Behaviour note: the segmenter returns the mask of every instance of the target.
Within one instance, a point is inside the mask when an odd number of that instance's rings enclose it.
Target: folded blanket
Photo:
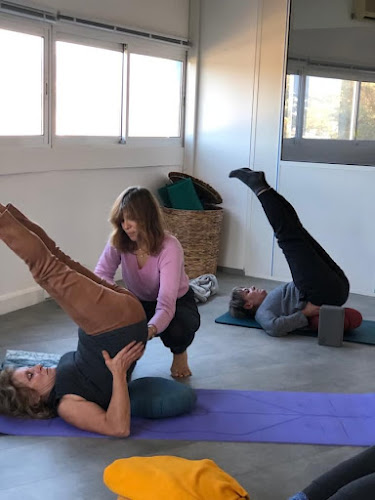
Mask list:
[[[190,280],[190,285],[194,292],[194,295],[196,302],[206,302],[210,296],[216,294],[218,290],[218,281],[215,275],[211,274],[205,274],[194,279]]]
[[[11,368],[17,368],[27,366],[33,366],[40,363],[45,367],[53,367],[57,366],[60,359],[61,355],[52,353],[39,352],[19,350],[14,350],[8,349],[4,358],[3,363],[0,363],[0,370],[8,367]]]
[[[103,478],[104,482],[109,489],[118,495],[118,499],[145,500],[143,499],[162,500],[228,500],[249,499],[247,492],[236,480],[216,465],[216,463],[209,459],[191,460],[173,456],[154,456],[152,457],[133,457],[116,460],[104,470]]]

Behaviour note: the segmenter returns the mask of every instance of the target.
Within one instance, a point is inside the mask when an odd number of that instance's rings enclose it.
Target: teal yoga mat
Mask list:
[[[363,320],[362,324],[357,328],[344,333],[344,341],[367,344],[375,344],[375,321]],[[231,316],[229,312],[227,312],[215,319],[215,323],[253,328],[262,329],[258,322],[251,318],[238,319]],[[292,333],[307,336],[317,336],[317,331],[309,330],[297,330]]]

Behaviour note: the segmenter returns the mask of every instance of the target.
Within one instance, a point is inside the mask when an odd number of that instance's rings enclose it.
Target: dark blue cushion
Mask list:
[[[155,419],[176,416],[189,412],[194,408],[196,401],[196,394],[191,388],[181,383],[159,377],[145,377],[129,382],[129,393],[131,404],[131,415],[135,417],[139,417]]]

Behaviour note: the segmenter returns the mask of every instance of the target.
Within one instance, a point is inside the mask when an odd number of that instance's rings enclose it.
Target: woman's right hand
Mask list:
[[[102,354],[107,368],[111,371],[112,375],[126,375],[127,371],[131,365],[143,355],[144,351],[144,343],[140,342],[133,341],[119,351],[112,359],[108,352],[103,349]]]

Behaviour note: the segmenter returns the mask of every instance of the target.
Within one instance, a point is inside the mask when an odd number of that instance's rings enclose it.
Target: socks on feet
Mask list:
[[[230,172],[229,177],[236,177],[248,186],[257,195],[263,191],[269,189],[270,187],[265,178],[264,172],[260,171],[254,171],[248,168],[242,168],[240,169],[234,170]]]
[[[294,495],[295,496],[289,498],[289,500],[309,500],[307,496],[306,496],[304,492],[298,492],[298,493]]]

